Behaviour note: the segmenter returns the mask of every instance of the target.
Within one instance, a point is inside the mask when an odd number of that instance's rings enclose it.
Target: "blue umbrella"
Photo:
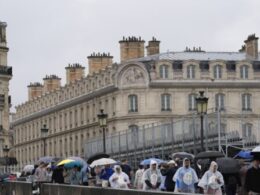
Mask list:
[[[245,159],[251,159],[254,157],[251,155],[251,151],[243,151],[243,150],[239,152],[235,157],[235,158],[238,157]]]
[[[70,156],[72,157],[68,157],[68,159],[71,159],[75,161],[80,163],[81,165],[81,167],[83,167],[87,165],[87,162],[83,159],[80,157],[74,156]]]
[[[74,168],[75,166],[78,167],[82,167],[82,164],[78,161],[74,161],[64,164],[64,167],[70,169],[70,168]]]
[[[150,165],[151,161],[153,160],[157,162],[159,164],[164,163],[162,162],[166,162],[162,160],[157,158],[149,158],[151,159],[146,159],[140,162],[142,163],[139,164],[144,165]]]

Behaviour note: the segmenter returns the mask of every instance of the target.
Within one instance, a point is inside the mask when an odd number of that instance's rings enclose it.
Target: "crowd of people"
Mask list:
[[[125,189],[135,189],[148,191],[152,190],[159,191],[190,193],[199,193],[219,195],[221,194],[234,195],[238,194],[245,195],[260,195],[260,159],[254,159],[250,166],[242,166],[240,173],[234,174],[223,174],[218,171],[218,165],[215,161],[211,161],[208,170],[204,171],[197,171],[190,159],[184,157],[181,161],[177,159],[176,161],[172,160],[158,164],[156,160],[150,160],[150,164],[146,166],[140,164],[138,169],[135,173],[126,160],[117,165],[108,165],[82,168],[78,166],[68,169],[63,166],[56,166],[53,164],[46,164],[42,163],[31,172],[33,173],[22,173],[26,174],[28,180],[39,182],[47,182],[63,184],[79,185],[116,188]]]

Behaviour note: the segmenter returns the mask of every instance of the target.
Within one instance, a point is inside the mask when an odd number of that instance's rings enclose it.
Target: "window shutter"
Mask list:
[[[164,106],[164,95],[161,95],[161,110],[163,111],[165,109]]]
[[[217,78],[217,66],[215,66],[214,69],[214,78]]]
[[[243,67],[245,68],[245,79],[248,79],[248,66]]]
[[[243,67],[244,66],[240,67],[240,76],[243,80],[244,78],[243,71]]]
[[[160,78],[163,78],[163,66],[160,66]]]
[[[219,71],[219,79],[223,78],[222,77],[222,67],[220,66],[218,67]]]
[[[192,68],[192,79],[196,78],[195,77],[195,66],[193,64],[191,68]]]
[[[190,78],[190,66],[188,66],[187,69],[187,78],[191,79]]]
[[[134,111],[137,112],[138,112],[138,102],[136,94],[134,97],[135,105]]]
[[[220,99],[221,103],[221,109],[224,109],[225,105],[224,104],[224,97],[225,97],[222,93],[220,97],[221,97],[221,101]]]
[[[169,95],[166,96],[167,102],[167,108],[165,109],[170,110],[170,102],[171,96]]]
[[[245,94],[243,94],[242,97],[242,110],[245,110],[246,108]]]
[[[247,109],[251,109],[251,95],[247,94]]]
[[[192,110],[192,95],[190,94],[188,98],[189,108],[189,110]]]
[[[168,78],[168,66],[164,66],[165,72],[165,78]]]

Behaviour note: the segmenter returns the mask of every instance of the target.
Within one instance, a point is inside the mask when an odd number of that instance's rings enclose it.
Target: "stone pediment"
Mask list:
[[[137,66],[130,66],[124,71],[121,77],[121,82],[120,82],[122,87],[137,86],[142,86],[146,85],[146,79],[143,71]]]

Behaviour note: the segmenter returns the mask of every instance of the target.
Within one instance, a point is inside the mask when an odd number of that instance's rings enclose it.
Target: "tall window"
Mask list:
[[[252,105],[251,100],[251,94],[243,94],[242,97],[242,110],[245,111],[251,111],[252,110],[252,106],[251,103]]]
[[[161,65],[160,68],[160,78],[165,79],[169,78],[168,77],[168,66],[166,65]]]
[[[188,98],[189,107],[189,111],[197,110],[196,109],[196,102],[195,97],[196,99],[196,94],[190,94]]]
[[[190,79],[194,79],[195,77],[195,65],[189,65],[187,68],[187,78]]]
[[[248,79],[248,70],[250,68],[246,65],[244,65],[240,67],[240,75],[241,79]]]
[[[218,110],[224,110],[225,108],[225,104],[224,106],[225,102],[224,104],[225,95],[223,94],[216,94],[215,97],[215,104],[216,110],[220,109]]]
[[[161,110],[164,111],[171,111],[171,102],[170,104],[171,99],[171,95],[169,94],[162,94],[161,97]]]
[[[131,134],[132,142],[136,144],[139,142],[139,137],[138,139],[139,136],[138,135],[139,127],[136,125],[131,125],[130,127],[129,125],[129,129]]]
[[[214,65],[214,78],[217,79],[221,79],[222,77],[222,67],[220,65],[216,65],[215,67]]]
[[[138,102],[137,95],[129,95],[128,100],[129,98],[129,112],[138,112]]]
[[[251,137],[252,135],[252,124],[248,123],[244,124],[242,126],[242,133],[243,137]]]

